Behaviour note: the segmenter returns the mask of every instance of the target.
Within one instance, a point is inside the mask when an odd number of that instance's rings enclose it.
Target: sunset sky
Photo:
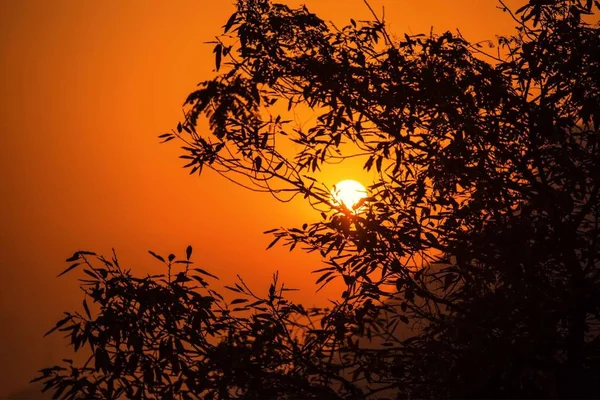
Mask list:
[[[0,282],[0,399],[24,387],[37,369],[55,363],[68,354],[59,334],[43,340],[42,335],[60,318],[62,311],[80,307],[82,295],[76,284],[77,273],[54,279],[67,266],[63,260],[77,250],[91,250],[108,255],[114,246],[122,264],[140,274],[160,271],[160,266],[146,251],[183,254],[186,245],[193,245],[196,263],[230,284],[239,273],[256,289],[265,289],[276,269],[287,284],[302,289],[294,298],[308,305],[323,303],[340,292],[335,285],[315,295],[313,270],[319,268],[319,258],[277,247],[265,253],[264,249],[272,239],[261,232],[280,226],[296,226],[319,218],[314,211],[300,200],[285,205],[267,195],[248,192],[208,171],[200,178],[188,175],[178,157],[182,153],[176,144],[159,145],[156,136],[169,130],[181,119],[181,103],[198,82],[214,77],[213,47],[202,43],[213,39],[234,9],[232,1],[180,0],[176,1],[0,0],[0,138],[2,189],[0,260],[2,275]],[[373,0],[369,3],[379,12],[384,5],[390,32],[397,34],[459,29],[471,41],[494,39],[496,34],[508,34],[513,23],[507,15],[496,9],[496,1],[466,0],[455,1]],[[304,3],[322,18],[341,24],[370,17],[362,0],[280,1],[293,7]],[[358,166],[339,166],[323,173],[329,186],[343,179],[366,179]]]

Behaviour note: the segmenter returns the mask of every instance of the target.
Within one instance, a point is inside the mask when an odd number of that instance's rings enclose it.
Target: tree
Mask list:
[[[500,3],[517,25],[513,36],[499,38],[497,45],[474,43],[452,33],[394,37],[374,12],[372,21],[354,21],[340,29],[302,8],[294,9],[265,0],[237,0],[237,9],[214,44],[217,78],[203,82],[187,99],[185,118],[173,131],[160,136],[163,141],[179,140],[191,174],[207,166],[249,189],[267,192],[284,201],[299,195],[321,210],[321,220],[296,228],[272,230],[273,243],[320,252],[325,262],[316,284],[342,278],[347,288],[331,309],[307,309],[284,299],[286,288],[275,279],[266,297],[256,296],[242,280],[228,288],[240,297],[228,302],[208,284],[209,273],[192,267],[190,247],[184,260],[152,254],[168,267],[167,275],[137,278],[117,263],[88,252],[77,252],[70,260],[86,267],[82,288],[97,307],[93,312],[84,300],[84,313],[70,313],[53,328],[66,331],[75,350],[88,345],[91,360],[85,365],[43,369],[38,379],[64,396],[156,398],[354,398],[388,396],[418,397],[598,397],[600,372],[599,320],[600,106],[600,29],[584,21],[596,17],[600,3],[586,0],[532,0],[514,12]],[[357,156],[364,157],[364,168],[378,173],[367,200],[353,209],[329,202],[330,189],[311,176],[326,164]],[[318,113],[317,123],[305,131],[285,117],[303,107]],[[210,134],[197,133],[200,118],[209,120]]]

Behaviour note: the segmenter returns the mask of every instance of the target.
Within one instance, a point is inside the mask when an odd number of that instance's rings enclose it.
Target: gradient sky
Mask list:
[[[212,47],[202,43],[213,39],[234,9],[231,1],[180,0],[176,1],[2,0],[0,4],[0,165],[2,195],[0,211],[0,398],[25,386],[37,369],[55,363],[68,354],[59,335],[42,340],[42,334],[60,318],[62,311],[80,307],[82,296],[76,285],[77,274],[54,279],[65,266],[64,259],[80,248],[106,254],[115,246],[122,265],[142,274],[159,271],[160,267],[146,252],[183,254],[186,244],[194,245],[196,264],[220,276],[225,284],[233,281],[237,272],[259,291],[269,284],[272,273],[278,268],[285,283],[303,289],[295,298],[305,303],[324,303],[326,299],[339,293],[335,285],[315,295],[313,270],[319,268],[319,258],[279,248],[263,252],[271,239],[261,232],[278,226],[296,226],[317,218],[316,213],[300,201],[282,204],[265,194],[250,193],[211,173],[192,177],[183,170],[178,145],[159,145],[156,136],[174,127],[181,117],[181,103],[198,82],[214,77]],[[391,33],[399,34],[460,29],[469,40],[494,39],[496,34],[509,34],[512,23],[507,14],[498,11],[494,0],[460,0],[456,1],[372,0],[371,4],[378,12],[384,4]],[[362,0],[306,0],[307,7],[322,18],[341,24],[370,17]],[[324,172],[330,185],[342,179],[362,177],[360,168],[337,168]],[[304,1],[281,1],[295,7]]]

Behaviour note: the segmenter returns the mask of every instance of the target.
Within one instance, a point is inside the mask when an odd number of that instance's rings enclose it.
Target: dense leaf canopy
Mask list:
[[[600,3],[581,0],[531,0],[518,10],[503,10],[515,20],[515,35],[499,38],[497,43],[471,43],[458,33],[393,36],[374,12],[372,21],[353,21],[340,29],[302,8],[294,9],[265,0],[237,0],[237,9],[214,44],[217,77],[201,83],[186,100],[185,120],[160,139],[182,143],[187,168],[194,173],[208,167],[251,190],[268,192],[284,202],[299,195],[321,211],[320,219],[296,228],[272,230],[273,242],[320,253],[324,262],[316,283],[321,286],[338,277],[347,287],[330,309],[306,309],[285,299],[286,288],[275,279],[266,296],[256,295],[242,280],[227,288],[237,296],[230,302],[209,285],[210,273],[194,268],[189,247],[184,260],[152,254],[167,266],[167,275],[138,278],[119,266],[115,256],[110,260],[82,251],[72,257],[87,274],[81,284],[85,292],[84,313],[67,313],[55,328],[66,332],[76,350],[91,351],[85,366],[65,365],[41,370],[40,379],[66,397],[195,398],[556,397],[599,397],[600,361],[599,219],[600,215],[600,29],[589,21],[597,18]],[[330,203],[329,188],[315,178],[315,173],[349,157],[360,157],[377,178],[359,211]],[[308,129],[295,125],[290,115],[308,109],[318,117]]]

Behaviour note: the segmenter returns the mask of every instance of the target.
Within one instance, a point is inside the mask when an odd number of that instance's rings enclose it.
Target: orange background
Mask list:
[[[267,195],[248,192],[207,171],[201,178],[187,176],[176,144],[158,145],[157,135],[172,129],[181,118],[181,103],[198,82],[214,77],[212,47],[202,43],[213,39],[234,9],[230,1],[181,0],[174,2],[157,1],[1,0],[0,5],[0,164],[1,178],[0,236],[0,398],[24,387],[39,368],[56,362],[67,354],[60,335],[42,340],[42,334],[59,319],[62,311],[80,306],[82,297],[76,285],[76,273],[56,280],[55,276],[68,265],[62,261],[80,248],[109,255],[114,246],[122,264],[141,274],[158,271],[161,266],[147,254],[148,248],[165,255],[172,251],[182,255],[187,244],[193,244],[196,263],[221,277],[222,282],[231,283],[239,272],[254,288],[265,289],[277,268],[287,284],[303,289],[294,298],[307,304],[324,304],[326,299],[339,293],[335,285],[315,296],[313,269],[319,268],[319,258],[279,248],[263,252],[271,238],[261,232],[278,226],[296,226],[319,217],[300,200],[284,205]],[[432,24],[436,32],[458,28],[470,40],[494,39],[496,33],[507,34],[513,24],[508,16],[496,9],[496,1],[470,0],[448,1],[371,0],[371,4],[378,13],[384,4],[390,31],[396,34],[429,32]],[[362,0],[307,0],[307,6],[322,18],[343,26],[352,18],[365,20],[370,16]],[[339,168],[324,172],[330,185],[341,179],[363,177],[359,168]],[[294,7],[302,1],[282,1]]]

